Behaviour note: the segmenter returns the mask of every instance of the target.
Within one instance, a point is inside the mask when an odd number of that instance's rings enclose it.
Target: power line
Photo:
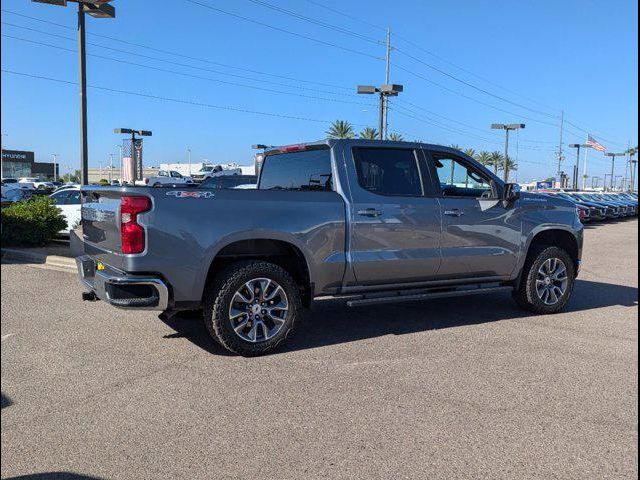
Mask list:
[[[395,99],[393,104],[407,104],[413,107],[419,111],[418,113],[425,112],[429,114],[440,118],[446,121],[474,130],[487,134],[492,134],[499,138],[501,135],[492,131],[462,122],[425,108],[403,99]],[[556,144],[552,141],[524,139],[519,140],[523,142],[539,144]],[[406,109],[410,111],[410,108],[404,107]]]
[[[462,84],[494,98],[534,113],[552,118],[557,118],[557,116],[539,110],[533,109],[522,104],[510,100],[477,86],[424,61],[396,47],[394,50],[419,63],[437,72]]]
[[[287,15],[322,27],[366,41],[379,45],[385,44],[384,42],[378,39],[357,33],[347,29],[311,18],[295,12],[269,3],[262,0],[247,0],[253,3],[264,7]]]
[[[88,85],[89,88],[110,92],[142,97],[152,99],[215,109],[273,117],[319,123],[332,123],[332,121],[299,116],[266,112],[236,107],[219,105],[162,96],[112,88],[95,85]],[[78,85],[77,82],[70,81],[6,69],[1,69],[2,72],[14,75],[70,85]],[[356,126],[363,126],[365,125],[352,124]]]
[[[210,78],[176,71],[113,58],[96,54],[86,54],[89,56],[124,64],[136,66],[162,72],[193,78],[234,86],[253,89],[270,93],[286,95],[317,100],[332,102],[358,105],[363,106],[375,106],[374,104],[352,101],[319,97],[291,92],[286,92],[267,88]],[[2,34],[3,37],[11,38],[33,44],[44,46],[69,52],[76,53],[76,50],[66,48],[22,38],[6,34]]]
[[[364,52],[339,45],[312,37],[288,30],[269,24],[262,22],[234,13],[194,0],[184,0],[187,2],[205,8],[239,19],[277,31],[308,40],[324,45],[377,60],[384,60],[383,58]]]
[[[317,6],[326,10],[344,17],[367,25],[374,28],[380,29],[386,31],[387,27],[380,26],[369,22],[362,19],[358,17],[350,15],[335,9],[316,1],[312,0],[304,0],[309,3]]]
[[[213,73],[231,77],[239,78],[264,83],[320,93],[325,93],[333,95],[346,96],[350,97],[353,95],[342,92],[336,92],[306,87],[298,85],[291,85],[273,81],[255,78],[208,68],[200,67],[165,59],[133,52],[91,42],[87,42],[88,45],[95,46],[100,48],[161,62],[183,67]],[[6,22],[1,22],[2,24],[42,34],[75,42],[74,38],[48,32],[18,25]],[[25,41],[35,42],[17,37],[11,37]],[[55,46],[42,43],[44,45],[56,48]]]
[[[431,79],[397,64],[393,63],[395,67],[442,89],[449,92],[485,106],[504,113],[523,119],[549,126],[557,127],[557,125],[549,122],[530,117],[504,109],[483,101],[454,90]]]
[[[352,90],[352,87],[327,83],[304,79],[247,68],[223,63],[200,57],[196,57],[173,51],[158,48],[143,44],[132,42],[115,37],[90,32],[86,32],[91,36],[102,38],[132,46],[187,59],[238,70],[287,80],[347,90]],[[76,29],[63,24],[50,21],[8,10],[2,8],[2,12],[25,18],[39,22],[56,26],[69,30],[75,31]],[[53,35],[49,32],[44,32],[33,29],[35,31],[46,34]],[[19,28],[28,28],[19,26]],[[69,38],[74,41],[76,39]]]

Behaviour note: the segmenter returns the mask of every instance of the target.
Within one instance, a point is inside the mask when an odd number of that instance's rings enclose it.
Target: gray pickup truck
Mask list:
[[[204,321],[213,338],[230,351],[249,356],[266,353],[281,344],[317,296],[344,296],[348,307],[510,291],[520,306],[541,314],[559,312],[569,300],[580,265],[584,232],[574,205],[562,199],[519,192],[515,184],[505,184],[475,160],[452,148],[418,143],[357,140],[328,140],[319,142],[269,148],[265,153],[256,189],[236,189],[120,187],[83,187],[82,226],[74,245],[81,282],[88,288],[84,300],[103,300],[119,308],[157,310],[169,315],[176,311],[202,309]]]

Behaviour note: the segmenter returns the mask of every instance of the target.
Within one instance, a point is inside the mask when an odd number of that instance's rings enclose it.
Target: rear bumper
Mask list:
[[[131,275],[107,266],[102,270],[97,270],[95,260],[86,254],[76,258],[78,273],[81,282],[100,299],[116,307],[126,309],[153,310],[164,311],[168,309],[170,296],[168,286],[161,278],[147,275]]]

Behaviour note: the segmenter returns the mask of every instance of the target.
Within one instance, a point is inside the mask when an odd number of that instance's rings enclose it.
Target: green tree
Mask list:
[[[471,157],[475,158],[476,156],[476,154],[475,149],[471,148],[468,148],[464,150],[464,153]]]
[[[518,165],[517,164],[511,157],[507,157],[507,158],[506,162],[502,161],[498,167],[499,171],[504,171],[505,167],[505,162],[506,164],[506,176],[507,180],[509,177],[509,173],[518,169]],[[504,159],[504,156],[501,157]]]
[[[352,125],[347,121],[341,120],[337,120],[332,123],[330,129],[326,133],[328,138],[339,139],[350,139],[355,137],[355,133]]]
[[[60,179],[64,182],[68,182],[79,183],[80,181],[80,170],[75,170],[74,174],[68,173],[64,174]]]
[[[450,147],[451,148],[462,151],[462,147],[457,144],[451,144]]]
[[[402,135],[395,132],[394,132],[389,135],[389,140],[393,141],[400,142],[404,141],[404,137]]]
[[[475,157],[478,162],[485,166],[491,166],[491,153],[487,151],[480,151]]]
[[[365,139],[374,140],[379,138],[379,134],[377,130],[374,128],[370,127],[366,127],[360,132],[359,136],[361,139]]]
[[[491,152],[489,165],[493,167],[494,173],[497,175],[499,167],[504,164],[504,158],[503,154],[498,151]]]

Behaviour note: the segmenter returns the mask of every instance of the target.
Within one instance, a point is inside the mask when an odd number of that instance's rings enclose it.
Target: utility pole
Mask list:
[[[632,158],[631,162],[632,166],[631,175],[631,185],[630,189],[632,193],[635,191],[636,171],[636,166],[638,161]]]
[[[53,174],[54,182],[57,181],[57,171],[56,167],[57,163],[57,156],[59,156],[59,154],[54,154],[56,153],[52,154],[53,164]]]
[[[109,179],[109,184],[111,184],[112,180],[113,160],[113,155],[111,152],[109,155],[109,176],[108,181]]]
[[[86,52],[85,29],[85,19],[83,3],[80,1],[78,4],[78,41],[79,63],[80,99],[80,121],[81,153],[80,157],[81,161],[81,185],[88,185],[88,146],[87,123],[87,109],[86,86]]]
[[[584,166],[583,176],[582,189],[585,190],[586,188],[586,184],[588,176],[588,157],[589,149],[586,149],[585,153]]]
[[[561,182],[561,170],[562,172],[561,165],[562,161],[564,160],[563,155],[563,137],[564,117],[564,110],[561,111],[560,130],[560,136],[558,150],[558,176]]]
[[[385,85],[388,85],[390,81],[390,65],[391,43],[391,31],[390,27],[387,28],[386,47],[386,66],[385,81]],[[384,109],[384,133],[381,137],[386,140],[388,137],[388,109],[389,101],[388,96],[384,96],[381,100],[385,102]]]

